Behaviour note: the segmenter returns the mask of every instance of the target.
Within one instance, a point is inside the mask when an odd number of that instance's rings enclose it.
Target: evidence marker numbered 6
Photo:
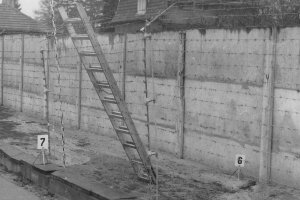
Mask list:
[[[49,144],[48,139],[48,135],[38,135],[37,140],[37,149],[41,149],[48,150],[48,146]]]
[[[245,167],[245,155],[237,154],[235,160],[235,166],[238,167]]]

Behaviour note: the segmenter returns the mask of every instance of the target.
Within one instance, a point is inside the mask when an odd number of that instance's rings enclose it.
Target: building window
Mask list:
[[[138,2],[137,10],[137,14],[142,15],[144,15],[146,12],[147,0],[137,0]]]

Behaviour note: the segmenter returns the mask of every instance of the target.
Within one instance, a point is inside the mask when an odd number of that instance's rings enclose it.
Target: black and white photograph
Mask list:
[[[0,200],[300,200],[300,0],[0,0]]]

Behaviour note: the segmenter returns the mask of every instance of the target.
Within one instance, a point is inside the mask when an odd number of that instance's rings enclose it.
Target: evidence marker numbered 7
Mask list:
[[[48,150],[49,144],[48,139],[48,135],[38,135],[37,140],[37,149],[46,150]]]

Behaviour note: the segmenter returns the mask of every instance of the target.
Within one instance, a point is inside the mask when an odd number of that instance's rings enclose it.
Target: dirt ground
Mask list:
[[[268,187],[259,192],[255,181],[246,179],[238,181],[236,176],[229,175],[213,170],[206,166],[196,162],[176,159],[174,156],[159,152],[159,157],[152,159],[153,165],[158,168],[158,176],[159,180],[158,191],[158,199],[162,200],[173,199],[202,200],[264,200],[300,200],[300,191],[295,189],[289,188],[284,186],[274,185]],[[65,132],[65,151],[67,168],[72,170],[74,175],[79,174],[107,185],[112,188],[130,192],[138,193],[141,197],[141,199],[148,200],[156,198],[156,186],[145,183],[137,180],[135,175],[131,167],[119,142],[114,135],[110,137],[85,131],[67,129]],[[3,143],[13,145],[22,151],[37,156],[36,143],[37,135],[43,134],[47,134],[47,128],[46,123],[36,118],[27,116],[4,107],[0,107],[0,145]],[[51,127],[51,154],[50,161],[62,166],[63,155],[61,135],[59,127]]]

